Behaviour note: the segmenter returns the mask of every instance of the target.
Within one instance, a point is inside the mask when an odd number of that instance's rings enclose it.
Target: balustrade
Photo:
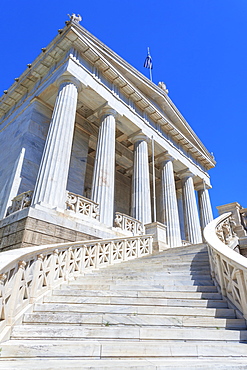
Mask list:
[[[2,252],[0,264],[0,333],[4,334],[4,327],[13,325],[16,320],[27,308],[29,304],[34,302],[38,297],[55,287],[65,280],[72,279],[77,275],[87,271],[125,261],[150,254],[152,253],[152,237],[145,235],[132,237],[90,241],[59,244],[42,247],[31,247],[20,249],[13,251]]]
[[[120,228],[120,229],[125,231],[130,232],[134,235],[140,235],[144,234],[144,227],[142,222],[131,217],[127,215],[123,214],[119,212],[116,212],[115,217],[115,221],[114,219],[115,226]]]
[[[209,223],[204,230],[204,236],[208,245],[209,253],[209,258],[212,276],[220,288],[222,295],[226,296],[229,300],[241,313],[246,320],[247,318],[247,259],[230,248],[228,244],[235,236],[232,230],[232,226],[231,213],[226,213]]]
[[[80,195],[75,194],[68,191],[67,196],[66,205],[66,209],[74,212],[77,214],[81,214],[88,217],[96,219],[99,219],[99,205],[93,201],[86,198]]]

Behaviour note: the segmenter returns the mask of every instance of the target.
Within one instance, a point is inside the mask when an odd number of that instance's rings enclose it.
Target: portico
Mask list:
[[[154,221],[154,200],[157,206],[157,221],[165,225],[167,234],[167,246],[172,247],[181,246],[185,231],[186,242],[198,243],[202,242],[201,229],[213,218],[208,193],[210,186],[208,170],[214,166],[214,160],[172,102],[165,91],[148,80],[87,32],[76,21],[70,21],[59,38],[54,40],[43,55],[34,62],[32,70],[23,75],[23,85],[31,71],[34,80],[29,99],[22,104],[22,117],[29,112],[33,115],[23,135],[27,137],[26,147],[27,157],[22,166],[20,185],[15,195],[19,196],[29,191],[29,204],[22,208],[31,208],[30,212],[39,212],[66,218],[59,222],[83,224],[83,233],[91,227],[98,230],[96,234],[99,238],[104,231],[110,233],[143,232],[143,226]],[[2,103],[3,123],[11,133],[11,123],[18,111],[10,111]],[[66,52],[59,56],[59,63],[54,64],[54,60],[48,58],[51,51],[64,48],[67,41]],[[3,220],[18,211],[18,204],[26,202],[17,202],[3,212]],[[40,143],[34,155],[30,146],[29,136],[31,132]],[[18,83],[5,97],[6,102],[11,97],[18,88]],[[48,72],[42,67],[47,57],[51,66]],[[152,160],[151,137],[154,141],[154,164]],[[156,190],[156,200],[152,199],[154,186]],[[198,188],[198,203],[195,197]],[[42,82],[38,84],[42,75]],[[8,199],[9,206],[12,199]]]

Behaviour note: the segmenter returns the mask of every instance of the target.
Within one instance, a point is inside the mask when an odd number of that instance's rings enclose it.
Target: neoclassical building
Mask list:
[[[143,233],[153,233],[159,248],[174,247],[187,243],[200,243],[202,239],[202,228],[213,219],[208,190],[211,186],[208,171],[215,166],[215,161],[168,96],[164,83],[157,86],[82,27],[73,15],[66,25],[33,62],[4,94],[0,101],[0,145],[1,149],[0,164],[0,249],[73,241],[96,238],[111,238],[115,236]]]

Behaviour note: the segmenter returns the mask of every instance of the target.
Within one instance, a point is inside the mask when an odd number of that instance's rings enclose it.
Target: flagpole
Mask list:
[[[150,79],[152,83],[152,66],[150,63],[149,69],[150,75]],[[150,57],[150,50],[148,46],[147,50],[148,48],[148,54]]]
[[[155,173],[154,156],[154,139],[152,135],[152,164],[153,180],[153,221],[156,222],[156,199],[155,182]]]

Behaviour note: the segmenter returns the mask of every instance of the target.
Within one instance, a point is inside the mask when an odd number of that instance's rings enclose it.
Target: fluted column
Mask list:
[[[110,108],[104,108],[101,112],[101,125],[99,131],[98,138],[95,161],[93,177],[92,194],[92,200],[99,204],[100,220],[103,223],[109,226],[113,226],[114,197],[115,173],[115,128],[116,124],[115,120],[116,112]]]
[[[182,190],[183,189],[179,188],[176,193],[177,197],[178,210],[179,216],[180,228],[181,238],[182,240],[186,240],[185,230],[184,219],[183,199],[182,193]]]
[[[134,161],[133,165],[132,188],[132,216],[145,224],[151,223],[151,207],[150,184],[149,170],[148,153],[148,137],[141,133],[132,138],[132,142],[134,142]]]
[[[44,149],[33,195],[33,204],[42,203],[53,207],[57,207],[63,209],[65,208],[66,189],[72,145],[73,136],[77,102],[78,92],[80,88],[80,82],[75,78],[71,76],[61,76],[57,82],[59,89],[55,104],[51,121]]]
[[[202,230],[206,227],[208,223],[209,223],[213,220],[213,216],[211,204],[208,189],[205,184],[206,183],[201,183],[203,184],[198,185],[196,189],[198,192],[198,198],[200,217],[200,221]]]
[[[173,166],[173,159],[169,154],[165,154],[160,158],[161,168],[161,177],[162,197],[162,201],[163,205],[162,214],[163,223],[167,225],[167,244],[171,247],[181,246],[181,238],[179,217],[177,201],[175,184]]]
[[[186,239],[193,244],[202,243],[202,237],[197,206],[193,181],[193,174],[187,171],[179,174],[182,181],[182,186],[184,206],[185,225],[186,229]]]

